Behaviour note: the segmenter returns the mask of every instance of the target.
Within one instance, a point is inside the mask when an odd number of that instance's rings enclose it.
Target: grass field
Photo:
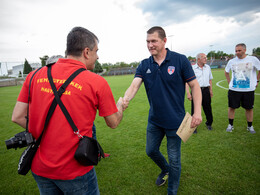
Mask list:
[[[247,126],[244,110],[240,107],[236,112],[234,123],[235,130],[230,134],[225,131],[228,123],[227,112],[227,90],[216,86],[216,83],[225,79],[224,70],[213,70],[213,90],[214,96],[212,100],[213,114],[214,120],[213,125],[214,131],[207,131],[205,124],[205,117],[203,113],[203,122],[198,128],[198,134],[192,136],[186,144],[182,143],[182,169],[180,185],[178,194],[248,194],[260,194],[260,101],[260,87],[257,88],[255,97],[254,118],[253,124],[257,133],[251,134],[245,130]],[[109,129],[105,124],[104,119],[97,116],[95,123],[97,128],[97,137],[105,152],[112,154],[109,158],[103,159],[96,168],[101,195],[123,195],[127,194],[132,195],[154,195],[167,194],[167,185],[160,187],[155,186],[155,181],[160,171],[156,165],[147,156],[145,152],[146,130],[149,106],[143,85],[134,99],[130,104],[128,109],[124,112],[123,120],[117,129]],[[10,87],[0,88],[0,164],[1,168],[0,175],[0,194],[39,194],[37,186],[31,174],[23,176],[17,174],[17,166],[20,155],[24,149],[12,150],[7,150],[4,141],[23,129],[12,123],[11,118],[12,110],[21,87],[20,85],[15,87]],[[105,77],[111,87],[116,101],[123,95],[133,79],[133,75],[126,76]],[[164,138],[161,148],[162,153],[166,155],[166,142]],[[185,99],[185,105],[186,111],[190,112],[190,102]],[[225,80],[219,84],[227,89],[227,84]]]

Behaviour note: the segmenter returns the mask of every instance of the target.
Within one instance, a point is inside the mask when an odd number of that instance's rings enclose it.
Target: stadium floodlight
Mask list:
[[[211,56],[211,65],[212,63],[212,51],[213,53],[212,48],[214,45],[209,45],[209,46],[211,49],[210,48],[211,52],[210,50]]]
[[[175,35],[168,35],[169,38],[171,38],[171,50],[172,52],[172,40],[173,38],[172,37]]]

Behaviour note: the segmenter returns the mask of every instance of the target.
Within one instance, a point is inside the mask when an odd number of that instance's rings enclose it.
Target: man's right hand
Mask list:
[[[190,102],[192,99],[192,95],[191,94],[187,94],[187,98]]]
[[[129,100],[125,97],[123,99],[123,110],[126,110],[127,109],[129,104]]]
[[[113,115],[105,116],[104,118],[108,127],[113,128],[113,129],[117,127],[121,121],[123,117],[123,101],[122,97],[120,97],[116,105],[117,105],[118,112],[111,114]]]

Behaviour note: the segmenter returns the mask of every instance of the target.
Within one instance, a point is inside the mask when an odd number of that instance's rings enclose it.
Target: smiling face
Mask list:
[[[166,42],[166,38],[162,39],[159,37],[158,32],[155,32],[151,34],[147,34],[147,47],[149,51],[152,56],[156,56],[159,55],[164,51]]]

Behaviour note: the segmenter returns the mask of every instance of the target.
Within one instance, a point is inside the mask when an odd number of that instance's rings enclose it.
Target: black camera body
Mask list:
[[[7,149],[15,148],[16,150],[18,147],[21,148],[27,146],[34,142],[35,142],[35,140],[32,135],[32,134],[27,131],[22,131],[24,132],[21,132],[17,134],[13,137],[7,140],[5,140],[5,142]]]

